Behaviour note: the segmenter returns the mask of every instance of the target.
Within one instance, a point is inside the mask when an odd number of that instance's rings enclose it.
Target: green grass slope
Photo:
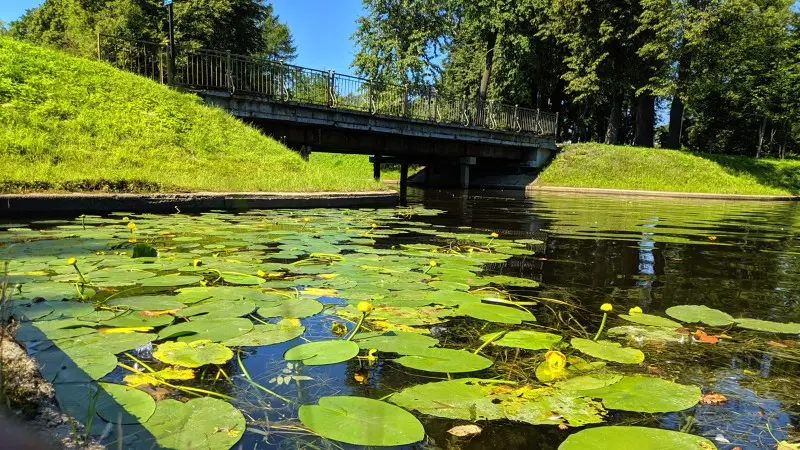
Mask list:
[[[573,144],[565,147],[541,173],[535,184],[541,186],[552,186],[709,193],[763,195],[800,195],[800,160],[757,159],[737,156],[716,155],[661,149],[628,147],[594,144]]]
[[[58,52],[33,46],[7,38],[0,38],[0,191],[53,191],[98,190],[131,191],[356,191],[384,189],[382,185],[373,181],[369,170],[354,172],[347,167],[321,161],[317,164],[304,162],[295,152],[221,111],[204,105],[196,96],[180,93],[148,80],[97,62],[70,57]]]

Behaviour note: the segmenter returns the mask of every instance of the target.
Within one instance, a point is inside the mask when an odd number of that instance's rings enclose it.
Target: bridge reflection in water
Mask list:
[[[169,53],[167,45],[98,34],[98,58],[115,66],[201,96],[206,102],[224,109],[286,143],[306,157],[313,151],[374,155],[375,178],[380,178],[380,164],[397,163],[401,165],[401,186],[405,186],[408,164],[422,164],[431,169],[435,166],[454,166],[452,183],[468,188],[470,167],[490,167],[501,170],[535,169],[543,165],[555,149],[558,120],[557,114],[505,104],[495,101],[463,97],[459,98],[441,95],[433,86],[404,86],[286,64],[266,59],[211,50],[179,48],[176,52],[173,73],[169,73]]]

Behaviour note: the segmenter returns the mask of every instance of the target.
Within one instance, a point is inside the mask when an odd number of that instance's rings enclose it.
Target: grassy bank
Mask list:
[[[347,165],[337,165],[323,159],[307,164],[293,151],[219,110],[205,106],[196,96],[180,93],[145,79],[96,62],[69,57],[61,53],[28,45],[6,38],[0,39],[0,191],[114,190],[123,191],[356,191],[383,189],[382,185],[373,181],[369,170],[353,172]]]
[[[747,157],[705,154],[663,149],[640,148],[594,144],[567,145],[544,170],[536,181],[536,185],[574,187],[732,194],[771,195],[800,194],[800,160],[755,159]]]

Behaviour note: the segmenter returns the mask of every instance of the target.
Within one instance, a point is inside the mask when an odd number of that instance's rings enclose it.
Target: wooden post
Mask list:
[[[376,181],[380,181],[381,163],[381,156],[382,155],[378,154],[374,156],[373,165],[373,176]]]
[[[408,170],[408,163],[404,161],[401,162],[400,179],[400,193],[401,199],[405,199],[407,192]]]

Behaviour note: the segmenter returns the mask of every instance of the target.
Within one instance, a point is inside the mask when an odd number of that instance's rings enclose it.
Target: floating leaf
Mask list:
[[[242,335],[224,341],[221,343],[229,347],[250,346],[264,346],[276,344],[289,341],[302,335],[306,328],[302,326],[285,326],[273,324],[266,324],[264,325],[255,325],[252,331]]]
[[[150,343],[157,338],[157,334],[143,333],[117,334],[95,333],[65,339],[61,339],[55,342],[61,349],[91,349],[100,352],[108,352],[115,354],[134,349]]]
[[[189,317],[202,315],[202,318],[211,318],[240,317],[245,316],[255,311],[256,306],[254,301],[249,299],[231,300],[220,300],[210,299],[192,305],[176,313],[176,317]]]
[[[237,285],[259,285],[264,283],[265,281],[263,278],[253,275],[231,272],[221,272],[222,277],[226,283]]]
[[[129,374],[124,377],[124,381],[131,386],[144,386],[154,384],[158,384],[156,380],[193,380],[195,377],[194,371],[190,369],[177,369],[169,367],[162,370],[153,372],[148,372],[145,374]]]
[[[403,355],[414,354],[434,346],[439,342],[437,339],[415,333],[398,331],[393,333],[363,339],[359,339],[358,334],[354,340],[362,349],[369,349],[374,348],[381,352],[390,353],[397,353]]]
[[[483,279],[495,284],[498,284],[506,286],[521,287],[534,288],[539,286],[539,283],[533,280],[528,279],[524,278],[501,275],[495,275],[483,277]]]
[[[233,357],[233,352],[224,345],[213,343],[209,340],[199,340],[190,342],[166,342],[159,345],[153,352],[153,357],[168,364],[189,368],[195,368],[209,364],[214,364],[218,365],[223,364]]]
[[[456,311],[459,315],[464,315],[492,322],[510,324],[520,324],[524,321],[532,322],[536,320],[534,316],[529,311],[510,306],[505,306],[482,303],[468,303],[460,305]]]
[[[324,305],[316,300],[307,298],[300,298],[298,299],[288,299],[274,306],[261,306],[258,310],[259,315],[266,318],[274,317],[295,318],[303,318],[312,316],[322,311]]]
[[[687,336],[678,332],[673,328],[660,327],[642,326],[627,325],[625,326],[614,327],[607,330],[608,336],[625,336],[638,342],[646,341],[657,342],[686,342]]]
[[[72,318],[72,320],[41,321],[21,323],[14,333],[15,338],[20,341],[30,341],[53,340],[76,337],[97,332],[92,328],[87,327],[87,323]]]
[[[253,329],[253,324],[250,320],[241,318],[199,318],[197,319],[169,326],[161,330],[157,337],[162,340],[171,339],[176,339],[183,342],[189,342],[199,340],[210,340],[214,342],[220,342],[237,337],[249,332]]]
[[[758,331],[786,334],[800,334],[800,324],[796,323],[781,323],[763,320],[743,318],[735,319],[736,326],[747,329]]]
[[[579,338],[572,338],[571,343],[572,347],[590,356],[610,361],[626,364],[636,364],[641,363],[644,359],[644,354],[638,349],[623,347],[618,343],[607,341],[595,341]]]
[[[172,274],[168,275],[158,276],[141,280],[140,285],[147,287],[171,287],[186,286],[199,283],[204,277],[193,275],[184,275]]]
[[[679,323],[663,317],[641,313],[637,313],[635,314],[621,314],[619,317],[631,322],[637,323],[643,325],[661,327],[667,327],[675,329],[683,326]]]
[[[658,378],[639,375],[632,376],[625,376],[619,381],[604,388],[583,391],[582,393],[600,399],[606,408],[637,412],[656,413],[661,413],[681,411],[690,408],[698,403],[701,397],[700,387],[689,385],[683,385]]]
[[[299,419],[303,424],[314,432],[324,437],[349,444],[368,446],[396,446],[412,444],[422,440],[425,435],[424,427],[413,415],[398,407],[381,401],[361,397],[343,396],[320,398],[318,405],[302,405],[299,410]]]
[[[151,396],[144,392],[131,387],[117,384],[107,383],[98,383],[99,387],[99,394],[97,398],[95,407],[98,415],[105,420],[111,423],[131,424],[142,423],[146,422],[153,414],[156,407],[155,402]]]
[[[492,361],[486,358],[463,350],[459,350],[435,348],[423,349],[417,354],[404,356],[393,361],[407,367],[418,370],[431,372],[452,373],[458,373],[471,372],[486,369],[492,365]]]
[[[132,258],[137,258],[148,257],[153,258],[158,257],[158,251],[153,247],[147,244],[143,243],[138,243],[133,246],[132,253]]]
[[[99,379],[111,372],[117,365],[117,359],[112,353],[89,347],[80,347],[64,349],[52,347],[43,351],[38,352],[33,355],[39,366],[43,377],[51,383],[72,383],[87,382]]]
[[[144,425],[145,431],[129,437],[138,447],[145,448],[194,449],[230,449],[241,439],[246,427],[245,418],[239,410],[225,401],[206,397],[191,400],[185,403],[170,399],[157,402],[154,414]]]
[[[107,306],[141,311],[145,310],[152,311],[169,310],[182,309],[185,305],[178,301],[173,296],[136,296],[132,297],[115,298],[107,302]]]
[[[473,436],[481,433],[483,431],[479,426],[472,424],[468,425],[462,425],[451,428],[447,432],[452,435],[459,437]]]
[[[561,450],[610,450],[627,449],[648,450],[712,450],[717,449],[712,442],[702,437],[675,431],[661,429],[630,426],[609,426],[586,429],[571,435],[557,448]]]
[[[148,311],[140,311],[132,310],[125,312],[107,320],[100,320],[98,325],[105,327],[122,327],[126,328],[133,327],[148,327],[155,328],[167,325],[173,322],[174,318],[170,315],[153,315]],[[81,317],[81,320],[85,320],[85,317]]]
[[[330,340],[306,343],[296,346],[286,351],[283,356],[285,360],[292,361],[301,361],[305,364],[310,366],[319,365],[333,364],[349,360],[359,353],[359,346],[355,343],[351,341],[337,340]]]
[[[668,308],[666,314],[682,322],[693,323],[703,323],[710,326],[726,326],[732,324],[734,321],[733,317],[726,313],[703,305],[681,305]]]
[[[542,350],[551,348],[555,344],[562,340],[561,336],[554,334],[529,330],[519,330],[506,333],[500,338],[492,342],[493,345],[521,348],[531,350]],[[496,335],[496,333],[481,336],[480,340],[486,342]]]
[[[439,290],[448,292],[451,291],[461,291],[466,292],[471,288],[468,284],[452,281],[433,281],[428,285]]]

